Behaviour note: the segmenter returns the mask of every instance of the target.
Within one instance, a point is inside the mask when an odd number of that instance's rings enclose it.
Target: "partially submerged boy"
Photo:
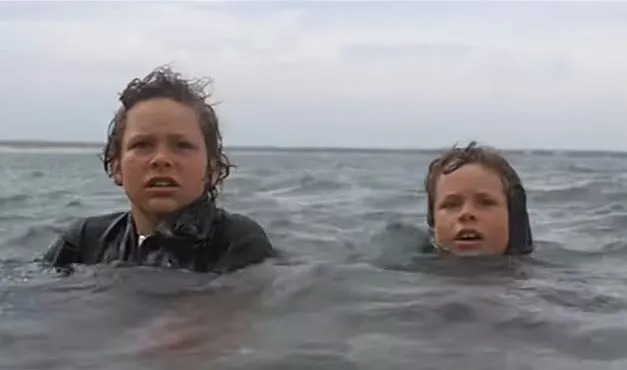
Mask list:
[[[262,228],[255,220],[240,214],[232,214],[216,206],[215,202],[221,182],[229,175],[231,165],[223,150],[217,116],[208,101],[209,94],[205,93],[206,81],[186,81],[168,68],[158,68],[142,79],[133,79],[120,96],[121,106],[109,126],[108,140],[103,152],[105,170],[115,184],[124,188],[131,210],[84,218],[75,222],[56,239],[45,254],[44,261],[54,266],[65,267],[74,264],[94,264],[121,261],[125,263],[181,268],[202,272],[229,272],[260,262],[274,255],[274,249]]]
[[[483,255],[527,254],[533,252],[533,242],[526,202],[526,194],[519,176],[503,156],[492,150],[478,146],[475,142],[471,142],[467,147],[448,150],[430,163],[424,185],[428,200],[427,222],[435,249],[440,253],[466,256]]]

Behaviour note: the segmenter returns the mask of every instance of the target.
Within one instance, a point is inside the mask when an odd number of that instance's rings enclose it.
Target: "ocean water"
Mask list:
[[[421,188],[426,165],[434,154],[427,152],[233,150],[229,155],[238,167],[226,181],[220,204],[231,211],[246,213],[261,222],[283,257],[230,275],[221,276],[145,268],[98,266],[80,267],[73,276],[63,276],[41,268],[36,261],[58,230],[75,218],[126,208],[125,194],[106,177],[95,151],[86,148],[41,150],[36,148],[0,151],[0,369],[550,369],[627,369],[627,155],[615,153],[519,152],[506,153],[528,188],[530,214],[537,246],[533,257],[459,261],[419,255],[416,246],[424,236],[425,198]]]

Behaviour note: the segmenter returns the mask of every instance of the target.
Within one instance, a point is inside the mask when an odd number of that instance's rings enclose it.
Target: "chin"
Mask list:
[[[171,212],[176,211],[182,207],[183,205],[179,202],[174,199],[165,198],[157,199],[150,199],[145,206],[145,210],[150,212],[154,214],[166,214]]]
[[[493,253],[485,250],[479,249],[475,250],[453,250],[451,254],[462,257],[472,257],[487,256],[495,254]]]
[[[489,248],[464,249],[458,249],[456,248],[451,252],[456,255],[465,257],[480,256],[489,256],[502,255],[503,253],[502,251]]]

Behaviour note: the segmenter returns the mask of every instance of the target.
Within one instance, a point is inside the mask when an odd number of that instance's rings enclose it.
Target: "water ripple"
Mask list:
[[[537,247],[532,257],[465,261],[440,259],[419,252],[430,239],[425,224],[425,196],[421,189],[424,171],[433,154],[420,152],[236,151],[230,156],[239,167],[227,180],[220,203],[230,210],[246,213],[258,219],[282,253],[282,258],[225,278],[184,272],[126,266],[78,266],[74,274],[67,277],[31,261],[46,248],[56,231],[77,217],[127,208],[124,193],[106,177],[96,156],[88,153],[3,153],[0,209],[0,368],[58,369],[77,368],[289,369],[293,368],[380,369],[408,368],[521,369],[594,369],[627,367],[623,342],[627,341],[627,270],[623,261],[627,248],[625,193],[627,166],[622,158],[604,154],[519,153],[511,155],[529,191],[529,204]]]

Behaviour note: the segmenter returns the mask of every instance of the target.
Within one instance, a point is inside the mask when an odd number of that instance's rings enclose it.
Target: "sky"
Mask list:
[[[211,77],[213,96],[226,145],[398,148],[435,148],[473,140],[499,148],[627,150],[627,3],[609,2],[401,2],[231,2],[110,2],[20,3],[0,2],[0,140],[104,141],[108,124],[119,104],[118,95],[131,79],[144,76],[154,68],[166,64],[188,77]]]

